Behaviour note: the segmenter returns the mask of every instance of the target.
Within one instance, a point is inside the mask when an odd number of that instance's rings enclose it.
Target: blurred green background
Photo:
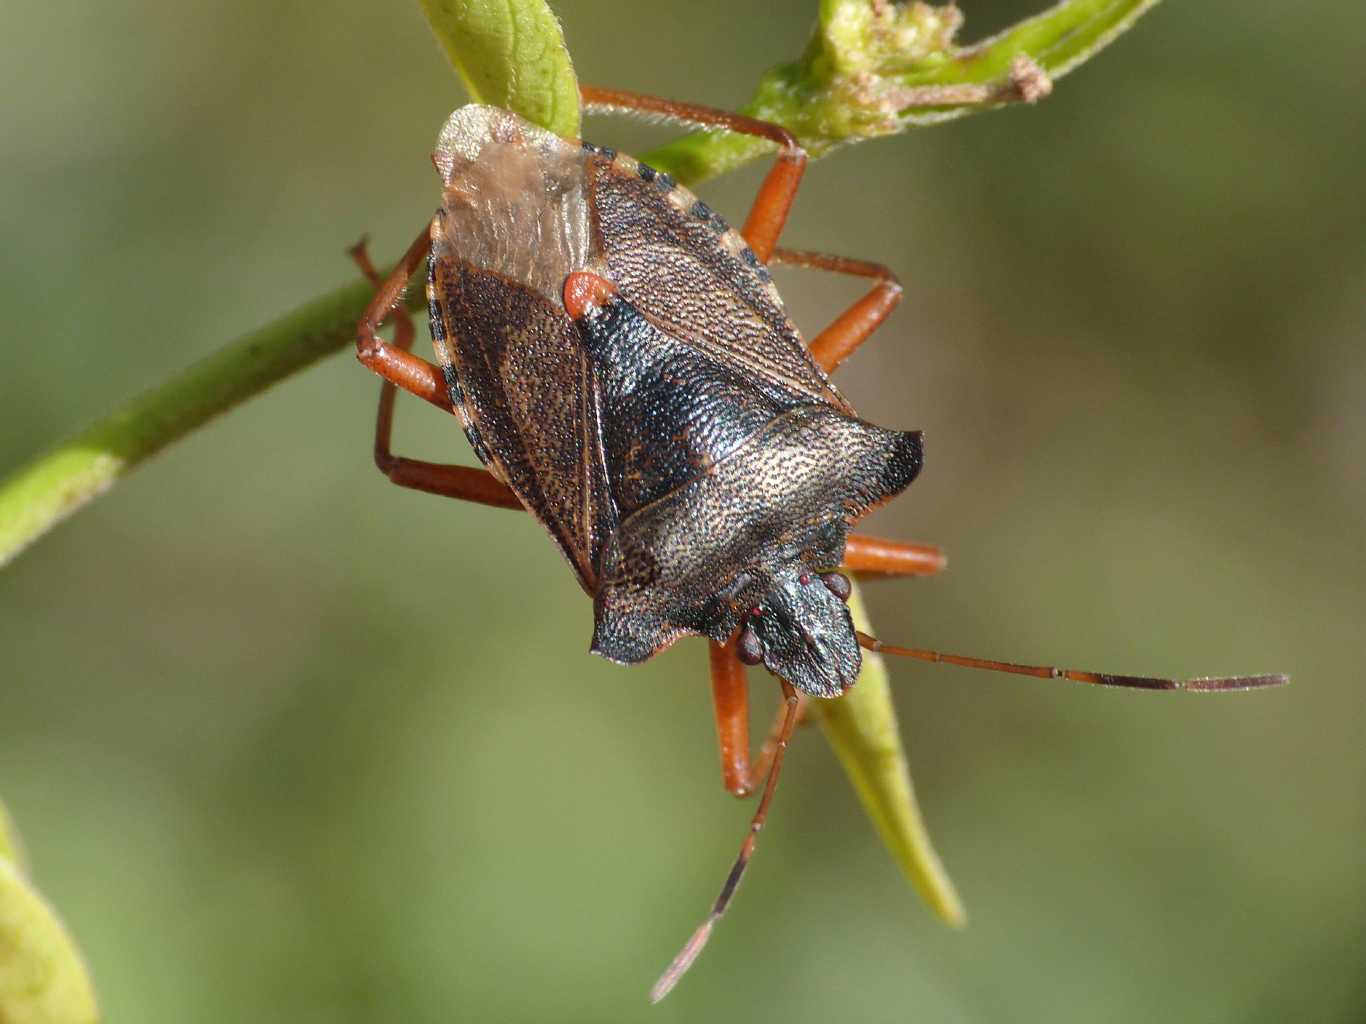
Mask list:
[[[626,671],[586,655],[592,613],[553,547],[530,519],[388,487],[368,462],[376,381],[341,355],[220,420],[149,464],[0,573],[0,791],[24,832],[39,880],[83,945],[112,1022],[563,1020],[1318,1021],[1366,1018],[1366,707],[1362,695],[1366,472],[1366,258],[1361,7],[1320,1],[1292,7],[1193,0],[1164,5],[1036,108],[1005,111],[842,151],[812,167],[787,242],[885,261],[904,276],[908,301],[840,379],[866,417],[927,433],[927,469],[911,491],[868,523],[873,532],[943,543],[952,563],[942,578],[868,586],[874,619],[885,638],[989,656],[1143,673],[1293,672],[1292,689],[1222,699],[1106,692],[901,663],[893,673],[923,808],[972,920],[961,935],[939,926],[896,872],[817,731],[800,734],[755,870],[695,972],[655,1011],[643,995],[713,897],[750,812],[721,793],[701,642],[686,642],[649,665]],[[0,299],[9,323],[0,391],[0,469],[7,469],[173,369],[352,276],[345,247],[369,231],[377,257],[394,257],[430,216],[437,194],[427,151],[461,93],[415,4],[21,0],[0,6]],[[558,5],[581,78],[726,106],[741,104],[764,68],[801,50],[812,2]],[[452,422],[405,402],[397,431],[407,454],[472,460]],[[812,332],[859,291],[854,283],[783,272],[795,319]],[[967,0],[967,39],[996,29],[1039,5]],[[700,190],[737,222],[760,173],[754,169]],[[590,138],[641,150],[667,133],[595,120]],[[773,694],[758,684],[756,715],[766,721]]]

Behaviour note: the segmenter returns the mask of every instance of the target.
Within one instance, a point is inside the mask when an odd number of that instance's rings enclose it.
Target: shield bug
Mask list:
[[[951,664],[1112,686],[1215,691],[1278,685],[1281,675],[1176,681],[1028,666],[886,645],[855,630],[846,605],[850,583],[837,569],[896,575],[932,574],[945,564],[937,549],[850,534],[860,516],[908,487],[923,465],[920,433],[885,429],[861,420],[827,376],[881,324],[901,298],[892,273],[876,264],[776,246],[807,160],[796,140],[779,126],[714,109],[585,86],[588,105],[760,136],[777,144],[777,156],[740,231],[667,176],[615,150],[558,137],[505,110],[476,104],[460,108],[448,119],[432,156],[443,183],[441,207],[389,277],[379,283],[361,247],[353,253],[378,290],[356,333],[359,360],[384,378],[373,455],[386,477],[405,487],[533,513],[545,526],[594,603],[593,652],[620,663],[640,663],[689,633],[710,638],[714,706],[727,790],[745,796],[766,780],[746,838],[711,912],[651,992],[662,999],[695,959],[734,892],[753,852],[803,699],[839,697],[857,678],[863,648]],[[872,288],[806,346],[790,321],[766,268],[776,262],[870,278]],[[458,416],[484,469],[426,463],[391,454],[390,431],[396,386]],[[431,331],[439,368],[411,355],[412,325],[400,310],[393,344],[376,335],[409,279],[425,260]],[[776,677],[786,699],[759,759],[750,764],[744,667],[761,664]]]

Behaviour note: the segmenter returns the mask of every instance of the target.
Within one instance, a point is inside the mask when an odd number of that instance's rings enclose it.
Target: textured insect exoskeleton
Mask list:
[[[929,660],[1108,685],[1219,690],[1283,683],[1279,676],[1173,681],[1026,666],[889,646],[856,632],[845,603],[850,585],[838,568],[903,575],[932,573],[945,564],[937,549],[852,535],[850,527],[871,508],[905,490],[922,467],[920,433],[879,428],[860,419],[826,376],[874,331],[901,298],[894,277],[878,264],[776,248],[806,157],[785,129],[733,114],[631,94],[584,88],[587,103],[764,136],[778,145],[778,156],[739,232],[667,176],[614,151],[560,138],[503,109],[473,104],[455,111],[441,132],[433,159],[443,180],[440,210],[378,292],[358,329],[359,359],[385,378],[374,452],[379,466],[394,482],[445,495],[531,511],[549,531],[595,604],[592,651],[623,664],[643,661],[688,633],[710,637],[713,693],[727,789],[745,796],[768,769],[764,793],[739,856],[712,911],[652,992],[660,999],[690,965],[723,912],[753,851],[804,696],[836,698],[857,679],[861,646]],[[390,454],[389,439],[395,385],[459,415],[484,470],[419,462]],[[772,261],[869,277],[872,289],[806,345],[787,316],[766,268]],[[393,345],[375,334],[421,262],[427,261],[430,323],[440,370],[408,353],[412,326],[400,312]],[[744,666],[761,664],[780,680],[786,704],[756,765],[749,763]]]
[[[429,294],[434,341],[455,403],[476,453],[548,528],[594,601],[593,651],[622,664],[643,661],[689,632],[724,643],[745,623],[748,655],[811,696],[836,697],[857,678],[861,654],[848,608],[818,577],[841,564],[848,529],[866,510],[905,489],[922,466],[919,434],[884,430],[859,419],[808,354],[764,269],[743,239],[689,193],[630,157],[569,143],[497,107],[466,106],[454,114],[441,134],[435,159],[444,183],[443,206],[432,225]],[[598,291],[566,298],[566,283]]]

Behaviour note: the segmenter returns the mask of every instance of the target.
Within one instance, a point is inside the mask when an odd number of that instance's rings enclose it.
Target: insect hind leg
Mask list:
[[[825,373],[831,373],[875,332],[900,302],[903,294],[902,286],[891,270],[882,264],[811,251],[784,249],[775,249],[771,263],[809,268],[873,279],[874,283],[870,290],[847,309],[809,343],[808,352]]]

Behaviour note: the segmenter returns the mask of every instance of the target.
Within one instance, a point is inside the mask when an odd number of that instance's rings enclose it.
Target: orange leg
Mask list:
[[[720,127],[769,139],[779,146],[779,155],[758,192],[741,233],[761,262],[779,262],[873,278],[876,285],[812,341],[812,354],[829,373],[872,333],[900,300],[901,290],[892,273],[881,265],[822,254],[776,248],[806,165],[806,154],[791,134],[780,126],[717,109],[616,90],[582,86],[583,101],[591,107],[652,114],[699,125]],[[400,387],[447,411],[452,411],[442,371],[408,352],[413,332],[405,310],[396,312],[396,343],[386,344],[376,332],[396,305],[406,284],[430,250],[429,232],[425,231],[413,242],[397,269],[381,284],[360,248],[355,257],[378,290],[357,328],[358,360],[384,378],[376,426],[375,461],[394,483],[428,492],[508,508],[523,508],[509,488],[486,471],[469,467],[441,465],[393,456],[390,447],[395,388]],[[789,716],[781,709],[755,762],[750,762],[745,671],[731,645],[711,644],[711,658],[714,704],[725,788],[739,797],[753,793],[781,748],[782,729]],[[855,571],[888,574],[927,574],[943,568],[943,556],[934,548],[851,536],[846,553],[846,566]],[[804,715],[805,698],[798,695],[795,716]]]
[[[441,370],[406,351],[411,342],[411,323],[402,309],[396,315],[400,332],[394,344],[385,343],[376,332],[396,306],[408,281],[426,257],[430,247],[430,231],[424,229],[386,281],[379,282],[362,249],[354,255],[378,290],[357,328],[357,358],[384,379],[377,424],[375,454],[378,467],[395,483],[432,493],[517,510],[523,506],[509,488],[486,471],[469,467],[440,465],[394,456],[388,451],[395,388],[401,388],[447,411],[453,411]],[[780,126],[730,112],[623,91],[583,85],[581,89],[584,102],[591,107],[654,114],[694,124],[720,127],[773,140],[779,147],[779,155],[761,187],[741,233],[760,260],[766,262],[773,253],[805,168],[806,155],[792,134]]]
[[[709,652],[715,720],[720,750],[722,776],[725,789],[737,797],[747,797],[753,789],[749,757],[748,701],[745,667],[735,654],[735,638],[723,645],[709,640]]]
[[[378,337],[377,331],[397,305],[410,277],[426,259],[430,248],[430,235],[427,227],[413,242],[398,265],[384,281],[378,283],[376,292],[357,326],[357,358],[364,365],[392,384],[448,412],[453,411],[443,376],[438,368],[394,345],[386,343]],[[378,277],[370,266],[366,275],[373,281]]]
[[[390,448],[396,391],[400,386],[449,412],[453,412],[442,371],[409,352],[414,339],[413,323],[406,309],[397,302],[408,279],[425,256],[429,242],[426,232],[418,238],[388,280],[381,282],[367,255],[364,240],[353,248],[350,254],[377,291],[358,328],[357,347],[360,360],[383,377],[376,421],[373,457],[378,468],[395,484],[433,494],[518,510],[524,508],[512,490],[486,470],[466,466],[437,464],[393,455]],[[376,330],[391,312],[395,323],[395,340],[389,345],[377,337]]]
[[[753,794],[759,781],[765,777],[775,752],[783,716],[780,709],[756,760],[751,764],[750,755],[746,669],[736,653],[734,639],[723,645],[709,640],[709,655],[715,719],[720,751],[723,788],[740,799]],[[938,548],[852,534],[847,540],[843,567],[860,575],[902,576],[935,574],[946,567],[946,558]],[[806,697],[799,694],[799,720],[805,715]]]
[[[760,261],[767,263],[773,254],[806,166],[807,155],[793,135],[781,126],[727,111],[640,94],[591,86],[580,86],[584,103],[591,108],[644,113],[699,126],[716,127],[769,139],[779,146],[778,157],[759,189],[741,234]]]
[[[750,758],[746,669],[735,654],[735,639],[723,645],[709,640],[709,649],[715,718],[720,749],[724,788],[734,796],[744,798],[754,793],[760,780],[765,777],[777,750],[785,715],[785,709],[778,710],[757,759],[751,765]],[[804,694],[798,694],[798,722],[804,718],[807,700]]]
[[[891,270],[881,264],[808,251],[778,249],[773,252],[772,263],[797,266],[869,278],[876,282],[871,289],[814,338],[809,345],[809,352],[818,365],[830,374],[877,329],[902,299],[902,287]]]
[[[849,535],[846,545],[843,566],[861,576],[872,575],[888,576],[933,575],[943,570],[947,564],[947,559],[941,550],[935,546],[906,543],[859,535]]]

